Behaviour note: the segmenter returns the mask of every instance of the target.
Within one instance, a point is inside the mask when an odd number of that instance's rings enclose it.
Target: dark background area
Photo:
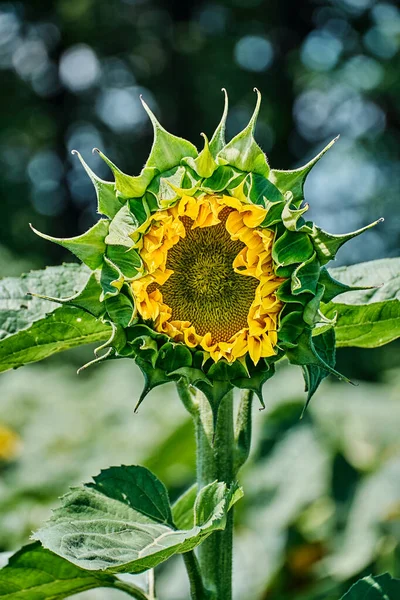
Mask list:
[[[100,177],[111,179],[111,172],[91,148],[98,147],[126,173],[139,174],[152,144],[152,128],[138,98],[141,93],[167,129],[201,146],[200,131],[211,136],[223,109],[222,87],[228,89],[230,104],[227,132],[229,138],[246,125],[255,105],[254,86],[261,90],[263,98],[256,136],[274,168],[293,168],[308,161],[339,133],[341,138],[311,173],[305,188],[311,218],[333,234],[354,230],[383,215],[386,222],[346,245],[338,256],[338,265],[398,255],[400,242],[400,11],[397,2],[370,0],[216,0],[212,2],[158,2],[154,0],[32,0],[28,2],[0,2],[0,277],[74,259],[60,248],[33,235],[27,223],[58,238],[80,234],[96,221],[95,191],[72,149],[77,149]],[[314,400],[307,418],[299,421],[302,403],[300,378],[284,369],[267,391],[268,409],[262,418],[256,413],[256,441],[253,460],[243,476],[249,493],[246,508],[239,509],[238,554],[242,572],[238,599],[250,580],[253,586],[246,600],[334,600],[358,576],[387,569],[398,574],[400,489],[392,482],[400,480],[399,447],[399,344],[371,350],[340,350],[337,368],[361,383],[355,389],[328,380]],[[174,495],[191,482],[193,466],[192,431],[174,397],[155,392],[144,405],[139,420],[132,421],[131,409],[140,386],[140,377],[129,361],[107,365],[75,379],[74,368],[88,359],[83,349],[1,377],[0,388],[1,422],[17,436],[0,472],[0,550],[14,550],[44,518],[60,493],[108,464],[142,460],[170,484]],[[166,598],[178,600],[181,578],[177,570],[169,583],[160,571]],[[256,552],[257,565],[248,557]]]

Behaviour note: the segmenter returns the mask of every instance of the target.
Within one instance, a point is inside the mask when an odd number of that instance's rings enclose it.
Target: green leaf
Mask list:
[[[190,157],[195,158],[198,154],[196,147],[188,141],[171,134],[164,129],[158,121],[146,103],[142,99],[142,103],[152,123],[154,131],[154,142],[148,159],[146,163],[146,167],[153,167],[158,169],[161,173],[170,169],[178,165],[183,158]]]
[[[105,300],[105,306],[108,314],[112,322],[119,325],[124,328],[130,327],[135,317],[134,307],[131,299],[121,293],[116,296],[111,296]]]
[[[105,240],[108,233],[109,221],[101,218],[95,225],[82,235],[71,238],[56,238],[40,232],[31,225],[32,230],[39,236],[47,240],[55,243],[69,250],[83,262],[93,270],[101,266],[102,260],[106,249]]]
[[[83,310],[67,306],[63,306],[41,319],[36,321],[29,328],[18,331],[0,342],[0,372],[13,368],[17,368],[27,363],[36,362],[54,354],[77,346],[104,341],[110,334],[110,327]]]
[[[131,280],[138,276],[142,269],[142,261],[137,251],[133,248],[128,248],[125,246],[111,245],[107,247],[107,257],[118,269],[123,275],[126,280]]]
[[[400,579],[393,578],[388,572],[379,576],[367,576],[355,583],[345,595],[340,600],[398,600],[400,597]]]
[[[179,343],[168,342],[160,348],[157,363],[159,367],[163,369],[169,374],[177,369],[185,367],[190,367],[192,364],[192,354],[189,349],[189,348],[184,345]]]
[[[370,229],[383,221],[383,219],[381,218],[376,221],[356,231],[346,234],[331,234],[326,232],[314,225],[311,236],[313,240],[313,243],[319,259],[322,265],[326,264],[331,260],[335,258],[337,252],[344,243]]]
[[[211,193],[222,192],[230,188],[244,178],[244,174],[236,170],[229,166],[219,166],[216,170],[211,177],[203,181],[201,188],[204,191]]]
[[[101,272],[100,283],[102,289],[102,293],[99,299],[102,301],[109,297],[116,296],[120,291],[123,284],[123,275],[113,264],[107,257],[104,257],[104,260]]]
[[[279,202],[284,202],[284,199],[281,193],[276,186],[275,186],[267,179],[263,176],[256,173],[251,173],[248,175],[250,184],[249,189],[249,198],[252,203],[268,207]]]
[[[365,304],[387,300],[400,299],[400,258],[389,258],[365,262],[354,265],[328,269],[330,275],[339,281],[342,286],[349,286],[359,291],[353,291],[341,296],[340,302],[351,304]],[[350,291],[348,287],[342,291]]]
[[[319,160],[333,145],[337,140],[339,136],[338,136],[333,140],[314,158],[304,166],[297,169],[287,171],[272,169],[270,173],[269,178],[278,188],[282,193],[289,191],[293,194],[293,202],[296,206],[300,205],[304,197],[303,189],[306,178],[313,167]]]
[[[210,141],[209,147],[212,155],[215,158],[225,145],[225,131],[226,121],[228,113],[228,97],[226,89],[222,88],[224,95],[224,108],[220,123],[218,125]]]
[[[305,390],[308,394],[306,403],[303,412],[304,413],[313,395],[314,395],[323,379],[327,377],[329,373],[327,370],[317,365],[307,364],[302,366],[304,381],[305,379]],[[319,356],[332,368],[334,368],[336,360],[335,341],[335,334],[333,329],[330,329],[314,339],[314,346]]]
[[[241,171],[257,173],[266,177],[269,175],[269,168],[266,156],[256,142],[254,138],[254,132],[261,102],[261,94],[256,88],[257,98],[257,103],[253,114],[248,124],[243,131],[238,134],[218,153],[217,162],[224,165],[228,164]]]
[[[291,279],[291,292],[296,295],[306,292],[314,294],[316,293],[318,281],[320,274],[320,264],[315,252],[314,252],[312,256],[307,260],[299,265],[292,274]]]
[[[204,140],[204,147],[198,156],[194,159],[190,157],[185,160],[186,164],[190,167],[201,177],[207,178],[211,177],[214,172],[217,168],[217,165],[212,154],[210,150],[208,139],[204,133],[202,133]]]
[[[298,221],[304,224],[304,220],[301,218],[304,213],[308,211],[310,205],[306,204],[303,208],[293,208],[291,193],[290,196],[283,209],[282,214],[282,221],[284,225],[288,230],[293,231],[297,231],[298,227]]]
[[[135,215],[130,211],[130,204],[128,201],[118,212],[110,224],[108,234],[105,240],[107,245],[118,245],[127,247],[129,249],[135,244],[131,236],[133,236],[139,227],[139,223]]]
[[[296,232],[286,230],[275,242],[272,251],[272,258],[278,266],[286,266],[307,261],[312,257],[314,253],[313,246],[308,235],[304,233]]]
[[[117,578],[109,575],[94,573],[83,570],[41,547],[39,543],[35,543],[26,546],[11,557],[7,566],[0,570],[0,597],[9,600],[61,600],[79,592],[101,587],[112,587]]]
[[[306,366],[313,365],[323,369],[335,376],[340,380],[344,380],[351,384],[350,380],[330,366],[323,356],[319,354],[314,340],[311,335],[311,330],[307,328],[300,336],[296,342],[296,346],[292,348],[288,348],[286,351],[286,355],[291,364],[302,366]],[[329,356],[328,350],[324,350],[324,355]]]
[[[319,283],[324,286],[324,294],[322,299],[325,303],[329,302],[334,298],[339,295],[345,293],[349,291],[371,289],[370,286],[350,286],[343,283],[333,278],[330,274],[342,270],[340,269],[330,269],[329,271],[324,267],[320,270]],[[345,270],[348,267],[344,267]]]
[[[139,198],[144,195],[148,186],[158,171],[156,168],[146,166],[144,168],[139,176],[135,177],[130,176],[124,173],[102,153],[99,149],[95,148],[94,151],[96,151],[112,171],[115,179],[115,186],[118,191],[119,195],[121,195],[125,198]]]
[[[122,467],[108,469],[95,478],[94,482],[72,490],[61,501],[61,507],[55,511],[52,518],[35,536],[47,548],[78,566],[93,571],[138,573],[155,566],[175,554],[192,550],[214,531],[225,527],[227,511],[242,496],[241,490],[234,485],[229,490],[224,483],[215,482],[200,490],[194,505],[194,525],[189,529],[176,529],[172,521],[172,515],[166,490],[159,480],[147,469],[138,466]]]
[[[344,286],[357,286],[363,288],[356,291],[347,291],[340,296],[339,301],[332,301],[320,307],[326,318],[332,318],[336,313],[337,319],[335,327],[338,347],[360,347],[371,348],[384,345],[400,337],[400,258],[392,258],[363,263],[356,265],[329,270],[329,273],[339,280]]]
[[[57,303],[38,297],[28,295],[32,293],[54,297],[68,297],[73,296],[87,284],[90,274],[89,269],[85,266],[72,263],[54,267],[48,267],[44,270],[32,271],[19,277],[8,277],[0,280],[0,339],[16,333],[18,331],[26,328],[36,321],[41,319],[59,307]]]
[[[336,334],[336,342],[338,347],[354,347],[372,348],[384,345],[400,337],[400,301],[396,299],[364,305],[358,305],[340,304],[333,302],[321,307],[322,313],[329,319],[337,315],[335,328]]]
[[[186,492],[179,497],[172,507],[173,520],[176,526],[179,528],[191,529],[194,525],[194,507],[198,490],[197,484],[193,484]]]
[[[71,150],[73,155],[77,155],[82,165],[89,176],[95,188],[98,202],[98,213],[102,214],[112,219],[121,207],[123,202],[121,200],[116,194],[116,190],[114,182],[108,182],[101,179],[93,172],[84,160],[79,152],[75,150]]]

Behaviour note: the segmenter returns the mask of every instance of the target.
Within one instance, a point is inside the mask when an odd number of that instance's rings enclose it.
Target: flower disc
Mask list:
[[[190,321],[198,334],[203,336],[211,332],[211,343],[227,341],[239,331],[247,326],[247,317],[259,283],[257,279],[251,276],[242,276],[234,271],[233,262],[246,245],[238,240],[233,241],[225,227],[225,221],[231,209],[226,208],[220,214],[221,223],[210,227],[192,229],[193,220],[187,217],[181,219],[184,224],[186,235],[168,253],[166,268],[174,271],[160,289],[165,303],[172,308],[171,321]]]
[[[230,363],[248,352],[255,363],[262,357],[275,354],[277,319],[281,306],[274,293],[283,281],[274,275],[271,254],[273,235],[272,231],[256,229],[265,217],[266,210],[256,205],[244,205],[230,196],[205,196],[201,199],[184,196],[173,208],[155,214],[142,240],[141,256],[147,272],[145,276],[132,282],[132,288],[138,302],[138,310],[144,319],[153,321],[155,329],[191,347],[199,346],[208,352],[215,361],[225,357]]]

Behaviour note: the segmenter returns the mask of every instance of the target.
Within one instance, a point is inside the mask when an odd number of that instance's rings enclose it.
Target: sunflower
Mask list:
[[[257,103],[249,124],[229,142],[225,143],[225,125],[228,109],[227,93],[222,118],[210,142],[203,133],[204,147],[199,153],[194,145],[167,132],[143,101],[154,128],[154,141],[148,160],[140,175],[135,177],[124,174],[101,151],[96,150],[113,171],[115,181],[109,182],[99,179],[75,150],[95,187],[101,219],[83,235],[73,238],[59,239],[36,233],[69,249],[93,271],[85,289],[73,298],[57,301],[79,306],[111,325],[111,338],[98,350],[95,362],[113,357],[133,357],[145,376],[145,386],[139,403],[153,387],[182,378],[206,394],[215,413],[222,398],[233,386],[256,391],[262,403],[262,385],[273,375],[275,362],[284,357],[302,368],[309,399],[328,372],[343,378],[335,369],[335,321],[324,317],[324,304],[350,288],[332,279],[325,265],[333,259],[342,245],[378,222],[346,235],[331,235],[303,217],[309,206],[304,203],[304,182],[311,169],[336,140],[332,142],[302,168],[286,171],[271,169],[265,155],[253,138],[262,95],[257,91]]]
[[[143,319],[152,322],[155,330],[191,348],[202,347],[215,362],[224,359],[231,363],[249,353],[254,365],[262,358],[275,355],[278,316],[282,306],[275,293],[283,280],[275,275],[272,262],[273,231],[258,228],[266,216],[266,210],[260,206],[242,204],[236,199],[226,195],[214,196],[206,194],[199,198],[184,196],[170,209],[156,213],[151,217],[149,226],[140,243],[140,254],[147,274],[131,283],[138,311]]]

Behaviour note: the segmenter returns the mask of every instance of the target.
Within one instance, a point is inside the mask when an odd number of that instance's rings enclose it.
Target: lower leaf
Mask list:
[[[398,600],[400,597],[400,579],[394,579],[387,573],[379,576],[368,576],[360,580],[353,585],[347,593],[343,596],[341,600]]]
[[[167,493],[162,483],[149,470],[139,466],[121,466],[104,471],[90,483],[72,490],[61,499],[62,504],[50,520],[35,536],[45,547],[79,567],[92,571],[112,573],[138,573],[154,567],[175,554],[192,550],[214,531],[225,529],[227,512],[242,495],[241,489],[234,485],[229,489],[224,483],[214,482],[200,490],[193,507],[194,525],[188,529],[177,529],[173,521]]]

